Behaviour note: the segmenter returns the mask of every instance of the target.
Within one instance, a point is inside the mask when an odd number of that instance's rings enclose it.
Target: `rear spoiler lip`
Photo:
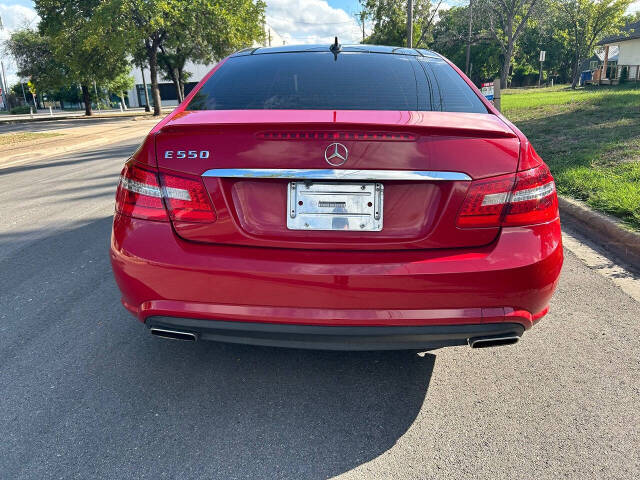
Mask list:
[[[158,133],[165,132],[206,129],[211,126],[256,126],[256,131],[286,128],[293,131],[315,129],[328,131],[364,129],[385,130],[416,133],[422,135],[450,135],[495,138],[517,138],[517,134],[500,117],[490,114],[420,111],[344,111],[322,110],[215,110],[211,111],[184,111],[176,114],[160,128]]]

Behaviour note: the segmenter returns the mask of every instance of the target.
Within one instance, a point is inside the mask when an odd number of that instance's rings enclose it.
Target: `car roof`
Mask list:
[[[341,45],[340,53],[352,52],[355,53],[370,53],[389,54],[418,56],[436,58],[440,58],[438,54],[430,50],[409,48],[405,47],[361,44],[350,44],[348,45]],[[304,44],[300,45],[285,45],[273,47],[252,47],[237,52],[231,55],[233,57],[238,56],[283,53],[303,53],[308,52],[312,53],[319,52],[323,52],[332,53],[331,44]]]

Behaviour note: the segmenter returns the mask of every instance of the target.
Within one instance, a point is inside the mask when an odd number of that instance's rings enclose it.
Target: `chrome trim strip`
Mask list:
[[[468,181],[473,180],[467,174],[460,172],[436,171],[389,170],[358,170],[336,169],[254,169],[241,168],[237,169],[210,169],[203,173],[202,177],[239,178],[270,178],[308,180],[364,180],[379,181],[383,180],[394,181]]]

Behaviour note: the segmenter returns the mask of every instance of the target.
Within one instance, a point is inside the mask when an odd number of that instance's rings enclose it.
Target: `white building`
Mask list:
[[[623,72],[628,80],[640,80],[640,20],[625,26],[619,35],[606,38],[599,43],[603,50],[602,65],[598,74],[594,76],[599,83],[606,84],[618,84]]]
[[[143,76],[147,85],[149,101],[153,102],[150,83],[150,73],[148,68],[144,68],[144,72],[139,68],[134,68],[130,73],[134,77],[135,87],[127,92],[129,107],[141,107],[145,105],[145,100],[143,83]],[[206,74],[208,74],[215,64],[205,65],[188,62],[185,66],[185,70],[191,74],[189,80],[185,85],[185,96],[189,93]],[[172,81],[163,78],[163,71],[159,70],[158,75],[160,94],[163,107],[174,106],[178,104],[176,89]],[[254,43],[254,46],[276,46],[285,44],[284,39],[279,35],[269,26],[265,24],[265,43]]]
[[[143,83],[146,82],[148,91],[149,102],[153,102],[151,90],[149,69],[145,67],[144,74],[140,68],[134,68],[131,72],[135,82],[134,88],[128,91],[129,107],[140,107],[145,105],[145,100]],[[176,89],[172,81],[163,78],[163,71],[159,70],[158,75],[160,94],[162,102],[162,106],[176,106],[178,103]],[[185,67],[185,71],[189,72],[191,76],[185,86],[185,94],[188,94],[195,85],[212,69],[215,64],[211,65],[194,64],[188,61]]]

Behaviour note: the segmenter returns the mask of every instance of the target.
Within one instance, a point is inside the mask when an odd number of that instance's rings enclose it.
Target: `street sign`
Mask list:
[[[539,60],[540,62],[544,62],[546,58],[546,51],[540,51],[540,56]]]
[[[486,83],[482,83],[481,86],[481,91],[482,95],[490,101],[494,100],[494,83],[492,82],[488,82]]]

